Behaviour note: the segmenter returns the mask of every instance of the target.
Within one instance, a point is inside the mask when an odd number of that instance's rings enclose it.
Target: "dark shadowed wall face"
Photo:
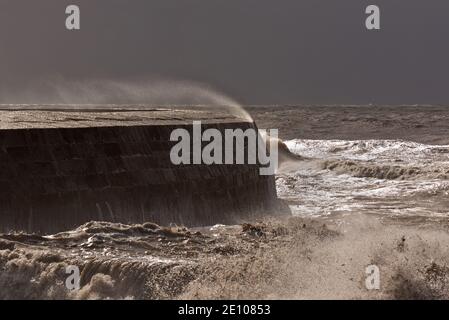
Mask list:
[[[358,0],[155,0],[51,0],[0,0],[0,102],[21,102],[21,92],[39,87],[45,79],[60,79],[82,81],[90,79],[104,79],[125,81],[129,79],[164,78],[201,82],[223,91],[243,103],[254,104],[316,103],[335,104],[346,103],[357,104],[376,103],[399,104],[449,104],[449,2],[445,0],[376,0],[372,1]],[[81,31],[69,31],[65,29],[65,7],[70,4],[78,4],[81,10]],[[368,31],[365,27],[365,8],[370,4],[377,4],[381,10],[381,31]]]

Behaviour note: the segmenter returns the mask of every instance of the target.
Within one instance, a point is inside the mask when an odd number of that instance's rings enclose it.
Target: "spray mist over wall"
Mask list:
[[[33,84],[19,92],[15,92],[3,89],[0,92],[0,108],[7,109],[39,109],[51,107],[57,108],[83,111],[104,109],[106,105],[132,109],[136,108],[143,109],[150,107],[181,107],[185,106],[192,107],[217,108],[221,111],[226,110],[231,114],[248,121],[253,121],[249,115],[238,102],[226,95],[221,93],[207,85],[191,81],[185,81],[158,79],[120,81],[101,79],[78,81],[66,80],[62,78],[48,79]]]

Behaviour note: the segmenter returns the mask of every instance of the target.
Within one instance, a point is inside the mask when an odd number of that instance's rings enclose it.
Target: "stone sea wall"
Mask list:
[[[273,176],[260,176],[258,165],[173,165],[170,160],[170,150],[174,143],[168,140],[173,129],[183,127],[191,131],[191,125],[158,124],[154,125],[142,125],[87,127],[73,127],[0,129],[0,231],[21,230],[32,232],[52,233],[72,228],[88,221],[95,220],[128,223],[138,223],[149,221],[165,225],[173,223],[189,226],[234,223],[265,213],[272,213],[279,208]],[[213,127],[221,130],[238,127],[244,129],[255,125],[250,122],[234,122],[207,123],[204,128]]]

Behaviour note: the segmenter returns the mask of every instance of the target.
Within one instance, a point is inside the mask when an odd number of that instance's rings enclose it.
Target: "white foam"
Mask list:
[[[283,173],[277,177],[277,188],[279,196],[290,201],[293,213],[299,215],[325,215],[344,212],[364,212],[396,215],[401,214],[442,216],[447,205],[444,200],[449,191],[449,181],[425,177],[418,180],[388,180],[353,176],[324,170],[319,166],[304,165],[297,170]],[[356,141],[334,140],[308,140],[296,139],[285,142],[292,152],[312,159],[313,162],[328,160],[350,160],[366,162],[372,165],[395,165],[426,168],[441,167],[449,168],[449,146],[436,146],[398,140],[360,140]]]

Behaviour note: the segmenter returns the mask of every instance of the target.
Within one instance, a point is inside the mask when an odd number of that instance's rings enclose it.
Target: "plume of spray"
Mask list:
[[[20,92],[5,94],[4,89],[0,98],[1,108],[6,109],[36,109],[51,108],[55,109],[93,111],[101,109],[125,108],[143,110],[147,108],[164,107],[193,107],[225,110],[235,116],[252,122],[252,119],[240,104],[233,99],[207,85],[191,81],[156,79],[118,81],[108,79],[82,80],[66,80],[62,78],[48,79],[31,84],[31,88],[25,89]]]

